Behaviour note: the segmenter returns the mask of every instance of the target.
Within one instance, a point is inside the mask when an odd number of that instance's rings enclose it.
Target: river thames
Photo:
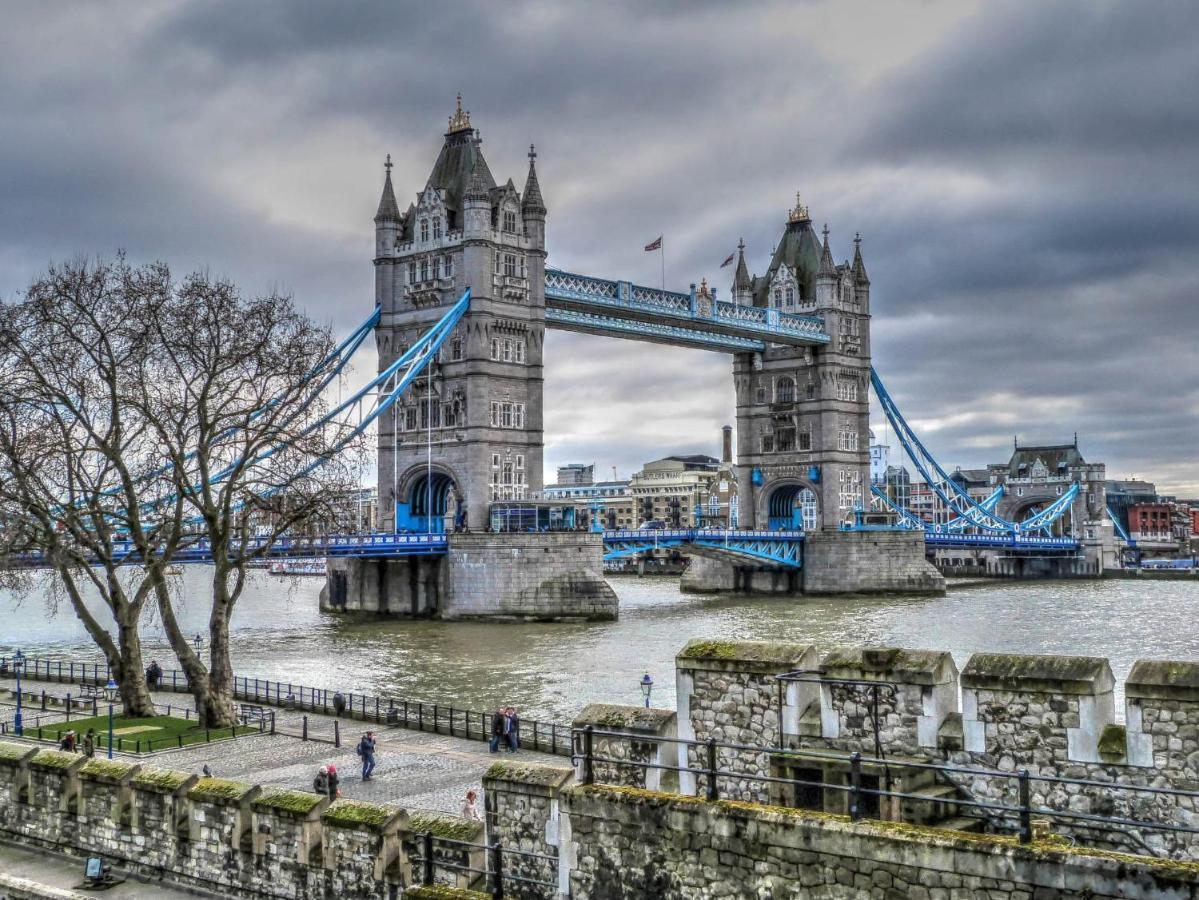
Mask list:
[[[835,644],[867,644],[951,650],[960,668],[975,651],[1107,656],[1120,683],[1136,658],[1199,659],[1199,582],[1144,581],[1000,582],[957,589],[938,599],[897,595],[873,598],[704,596],[681,594],[676,578],[611,578],[620,599],[620,620],[613,623],[347,622],[317,610],[321,578],[284,579],[256,573],[234,616],[233,649],[238,674],[485,710],[501,702],[513,703],[527,716],[567,721],[588,701],[640,703],[639,679],[647,671],[654,679],[654,705],[674,705],[673,656],[690,637],[809,641],[824,649]],[[1,595],[0,649],[95,659],[96,654],[80,624],[66,606],[53,613],[39,595],[18,602],[12,595]],[[204,604],[186,597],[202,598],[205,571],[191,567],[176,579],[183,602],[181,616],[190,632],[205,630]],[[174,666],[155,618],[146,617],[147,660],[156,655],[166,669]]]

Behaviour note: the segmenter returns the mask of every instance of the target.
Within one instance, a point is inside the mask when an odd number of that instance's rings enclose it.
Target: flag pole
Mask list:
[[[660,253],[661,271],[662,289],[663,295],[665,292],[665,284],[664,251],[664,234],[660,241]]]

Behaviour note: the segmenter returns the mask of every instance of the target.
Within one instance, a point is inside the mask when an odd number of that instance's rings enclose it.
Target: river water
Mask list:
[[[233,647],[237,674],[484,710],[508,701],[528,716],[566,721],[588,701],[640,703],[639,679],[646,671],[654,678],[654,705],[674,705],[673,656],[691,637],[786,640],[828,647],[839,643],[951,650],[960,668],[975,651],[1108,656],[1119,684],[1137,658],[1199,659],[1199,582],[1143,581],[1001,582],[955,590],[940,599],[897,595],[875,598],[700,596],[680,593],[677,578],[624,576],[610,579],[620,598],[620,620],[614,623],[506,624],[433,622],[350,622],[318,612],[319,578],[282,579],[263,573],[255,574],[234,616]],[[0,653],[19,646],[28,653],[71,653],[75,659],[97,655],[68,607],[52,610],[41,591],[23,599],[0,593]],[[203,630],[206,617],[202,602],[206,571],[187,566],[177,581],[182,620],[189,631]],[[166,669],[174,666],[156,621],[146,617],[147,658],[156,653]]]

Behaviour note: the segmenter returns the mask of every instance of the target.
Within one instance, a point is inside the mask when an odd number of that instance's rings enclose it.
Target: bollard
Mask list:
[[[710,738],[707,742],[706,748],[707,798],[710,801],[715,801],[719,798],[717,783],[717,743],[715,738]]]
[[[583,749],[584,765],[582,782],[586,785],[594,784],[593,753],[593,734],[594,726],[590,724],[584,727],[583,742]]]
[[[1021,844],[1032,843],[1031,802],[1030,772],[1026,769],[1020,771],[1018,777],[1019,781],[1020,827],[1019,840]]]
[[[339,720],[335,719],[334,722],[334,746],[340,748],[341,745],[339,723]]]
[[[492,897],[500,900],[504,897],[503,878],[503,858],[501,842],[497,841],[488,847],[490,868],[493,878]]]
[[[309,723],[307,715],[304,715],[302,725],[302,740],[307,742],[308,738],[308,725]]]
[[[422,884],[426,886],[434,885],[433,832],[425,831],[422,836]]]
[[[852,821],[858,821],[861,817],[861,754],[855,751],[850,758],[851,765],[849,813]]]
[[[70,722],[71,719],[72,701],[71,695],[68,693],[66,696],[65,706],[66,710],[66,721]]]

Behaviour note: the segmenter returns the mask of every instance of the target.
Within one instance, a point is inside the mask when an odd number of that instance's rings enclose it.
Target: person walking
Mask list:
[[[328,766],[328,796],[331,801],[336,799],[342,795],[339,789],[339,777],[337,771],[336,766],[332,764]]]
[[[145,672],[147,687],[151,690],[156,690],[162,678],[163,671],[157,660],[152,660]]]
[[[464,801],[461,808],[461,817],[469,821],[482,821],[481,817],[477,804],[477,792],[472,789],[467,791]]]
[[[95,734],[94,729],[89,728],[82,739],[81,748],[83,755],[88,758],[94,758],[95,754]]]
[[[339,719],[344,714],[346,707],[346,702],[344,697],[340,691],[334,694],[333,703],[335,714]]]
[[[373,731],[368,731],[362,737],[357,748],[357,753],[362,761],[362,781],[370,780],[376,765],[376,760],[375,756],[377,743]]]
[[[491,722],[490,753],[496,753],[499,751],[499,745],[505,734],[506,718],[505,709],[501,706],[497,710],[493,716]]]
[[[519,717],[516,712],[514,707],[509,706],[507,709],[507,715],[508,727],[506,736],[509,752],[515,753],[519,748]]]
[[[67,731],[61,736],[59,749],[65,752],[75,752],[76,744],[76,737],[74,731]]]

